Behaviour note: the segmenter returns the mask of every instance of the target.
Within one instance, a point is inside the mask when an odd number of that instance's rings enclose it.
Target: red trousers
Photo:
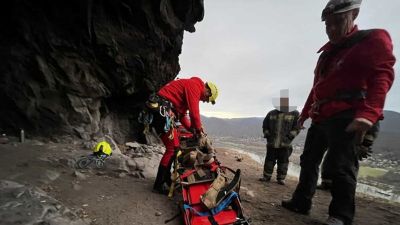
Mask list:
[[[179,134],[177,130],[178,129],[172,129],[167,133],[165,133],[161,135],[161,138],[165,146],[166,150],[160,162],[160,165],[167,167],[171,165],[170,162],[174,155],[174,150],[180,146],[179,138]],[[171,134],[172,132],[173,137],[172,139],[170,138]]]

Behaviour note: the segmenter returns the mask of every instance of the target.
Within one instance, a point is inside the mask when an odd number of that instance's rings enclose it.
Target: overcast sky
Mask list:
[[[219,96],[215,105],[201,103],[201,115],[221,117],[227,118],[263,116],[273,108],[272,99],[278,97],[281,89],[290,89],[290,104],[295,105],[301,110],[307,97],[312,84],[314,67],[318,56],[316,52],[327,40],[324,23],[320,21],[321,11],[328,1],[322,0],[205,0],[205,15],[204,20],[196,25],[196,33],[185,32],[182,54],[180,56],[181,73],[177,77],[184,78],[196,75],[216,83],[219,89]],[[396,57],[400,59],[400,0],[364,0],[356,23],[360,29],[383,28],[389,31],[392,37]],[[397,77],[388,95],[386,102],[385,109],[400,112],[400,78]],[[399,62],[395,65],[396,75],[400,67]]]

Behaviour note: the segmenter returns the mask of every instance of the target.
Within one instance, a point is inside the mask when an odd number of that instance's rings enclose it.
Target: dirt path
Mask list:
[[[84,177],[79,178],[73,175],[74,169],[68,167],[65,159],[71,156],[74,147],[52,144],[41,146],[20,145],[16,146],[9,144],[0,146],[0,179],[7,179],[25,183],[31,183],[41,188],[73,210],[77,211],[79,215],[91,224],[96,225],[154,224],[159,225],[176,214],[178,210],[175,202],[162,195],[151,193],[153,179],[140,179],[121,175],[113,177],[95,171],[91,172],[85,170]],[[280,207],[280,201],[285,198],[289,198],[296,185],[296,180],[288,180],[287,185],[282,186],[273,181],[269,183],[262,183],[257,180],[262,173],[262,168],[244,154],[241,162],[236,161],[235,157],[236,153],[219,148],[217,155],[218,159],[225,165],[242,170],[242,185],[241,196],[246,214],[251,217],[254,225],[269,224],[291,225],[296,224],[321,224],[326,218],[331,194],[321,191],[316,193],[313,209],[310,216],[304,216],[292,213]],[[357,197],[357,212],[354,224],[367,224],[374,225],[399,224],[400,204],[391,204],[375,199],[363,197]],[[41,179],[49,170],[60,174],[51,181]],[[179,218],[168,224],[173,225],[181,224]]]
[[[227,165],[231,165],[242,170],[243,177],[242,185],[255,193],[255,198],[242,193],[241,195],[247,212],[251,217],[254,225],[259,224],[278,224],[282,225],[297,224],[321,224],[327,219],[328,207],[331,198],[329,192],[318,190],[314,198],[313,207],[310,216],[301,215],[288,211],[280,206],[281,199],[289,199],[297,184],[297,179],[293,178],[289,178],[285,186],[279,185],[273,180],[268,183],[259,182],[258,179],[262,174],[262,167],[253,161],[248,156],[243,155],[244,159],[240,162],[236,161],[235,157],[236,153],[221,149],[218,152],[218,157]],[[354,223],[358,225],[365,224],[373,225],[400,224],[397,218],[400,216],[400,204],[390,204],[383,201],[362,196],[356,198],[357,211]]]

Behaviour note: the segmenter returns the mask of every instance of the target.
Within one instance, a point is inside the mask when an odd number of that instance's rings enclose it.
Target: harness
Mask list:
[[[166,133],[170,132],[170,134],[168,138],[172,140],[174,138],[174,134],[173,129],[175,129],[175,119],[176,117],[173,111],[173,106],[171,102],[163,98],[155,93],[154,93],[149,96],[149,98],[146,102],[146,108],[142,110],[143,111],[139,114],[138,121],[143,124],[144,124],[145,128],[145,131],[148,131],[150,125],[153,121],[154,113],[158,113],[163,117],[165,118],[164,131]]]
[[[319,115],[319,112],[320,106],[326,103],[333,101],[343,101],[350,102],[352,101],[366,99],[367,93],[365,90],[360,90],[358,91],[354,91],[338,92],[335,96],[326,98],[319,100],[315,101],[311,106],[311,109],[314,115]]]

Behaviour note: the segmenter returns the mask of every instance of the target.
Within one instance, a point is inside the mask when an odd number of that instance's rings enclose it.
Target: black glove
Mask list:
[[[290,141],[291,141],[296,137],[294,136],[293,135],[289,133],[289,134],[286,135],[286,138]]]
[[[361,160],[366,159],[371,156],[372,152],[373,152],[371,147],[370,147],[363,145],[357,145],[356,147],[356,151],[358,159],[358,160],[363,161]]]
[[[356,151],[358,159],[361,161],[364,159],[366,159],[371,156],[372,152],[372,146],[377,136],[379,124],[375,124],[371,129],[367,131],[365,135],[360,135],[361,143],[356,146]]]

